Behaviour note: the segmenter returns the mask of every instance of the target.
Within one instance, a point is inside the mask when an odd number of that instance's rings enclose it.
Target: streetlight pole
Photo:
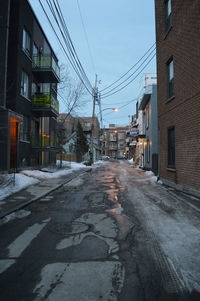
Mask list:
[[[101,124],[102,130],[102,137],[103,135],[102,140],[101,153],[103,153],[103,147],[104,149],[103,145],[104,143],[104,139],[105,125],[103,128],[102,116],[102,112],[106,110],[113,110],[115,112],[119,111],[118,110],[118,108],[106,108],[102,110],[97,114],[97,117],[100,113]]]
[[[95,103],[97,99],[98,95],[97,90],[97,75],[96,73],[95,81],[95,85],[93,91],[93,107],[92,118],[91,133],[90,150],[90,162],[92,163],[94,160],[94,155],[93,142],[94,126],[95,109]]]

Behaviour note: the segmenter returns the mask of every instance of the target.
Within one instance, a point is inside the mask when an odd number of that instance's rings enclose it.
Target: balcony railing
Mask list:
[[[44,135],[32,135],[32,140],[31,138],[32,143],[32,147],[41,148],[48,148],[52,147],[57,148],[58,146],[58,141],[57,137],[43,134]]]
[[[53,57],[49,55],[45,55],[47,56],[33,56],[33,71],[37,71],[39,75],[43,81],[41,82],[48,82],[49,79],[49,82],[59,82],[60,76],[60,69],[57,63]],[[53,72],[55,76],[52,76],[51,72]],[[46,78],[45,76],[46,75],[41,73],[45,73],[47,74]]]
[[[55,111],[56,116],[59,112],[59,103],[57,99],[50,93],[35,93],[32,98],[32,102],[33,110],[41,112],[46,113],[46,116],[51,116],[52,110]]]

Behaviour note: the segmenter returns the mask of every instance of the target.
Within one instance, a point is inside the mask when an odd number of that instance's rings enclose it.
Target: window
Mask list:
[[[173,96],[174,96],[174,68],[173,59],[171,59],[167,64],[167,97],[170,98]]]
[[[146,109],[146,127],[148,130],[149,126],[149,104]]]
[[[116,141],[117,139],[116,138],[116,134],[114,133],[110,133],[110,141]]]
[[[23,71],[22,70],[21,83],[21,95],[27,98],[29,98],[29,76]]]
[[[118,147],[119,149],[124,148],[124,143],[123,142],[119,142],[118,145]]]
[[[119,140],[123,140],[124,138],[124,133],[118,133],[118,138]]]
[[[23,120],[23,121],[20,126],[20,140],[26,141],[30,141],[29,132],[29,121],[28,117],[25,117],[24,115]]]
[[[175,168],[175,131],[174,127],[168,129],[168,167],[173,168]]]
[[[38,49],[37,45],[34,43],[33,44],[33,56],[36,56],[37,57],[39,52]]]
[[[166,32],[171,28],[172,24],[171,9],[171,0],[166,0],[165,5],[165,13],[166,17],[165,22]]]
[[[30,36],[26,30],[24,28],[23,30],[23,34],[22,47],[25,52],[30,56]]]

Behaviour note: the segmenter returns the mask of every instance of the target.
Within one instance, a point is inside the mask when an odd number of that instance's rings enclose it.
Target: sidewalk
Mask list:
[[[78,176],[87,172],[91,171],[91,168],[86,167],[88,168],[77,169],[74,170],[70,173],[66,175],[62,176],[58,178],[41,179],[40,182],[29,186],[26,188],[7,197],[0,202],[0,219],[18,210],[23,208],[29,204],[42,198],[54,191],[58,189]]]

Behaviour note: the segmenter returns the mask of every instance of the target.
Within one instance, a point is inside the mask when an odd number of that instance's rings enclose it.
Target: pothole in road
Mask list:
[[[73,235],[83,233],[89,230],[89,225],[83,224],[85,223],[78,222],[74,222],[69,224],[70,223],[65,224],[61,223],[56,223],[52,224],[49,228],[49,232],[50,231],[54,233],[65,235]]]

